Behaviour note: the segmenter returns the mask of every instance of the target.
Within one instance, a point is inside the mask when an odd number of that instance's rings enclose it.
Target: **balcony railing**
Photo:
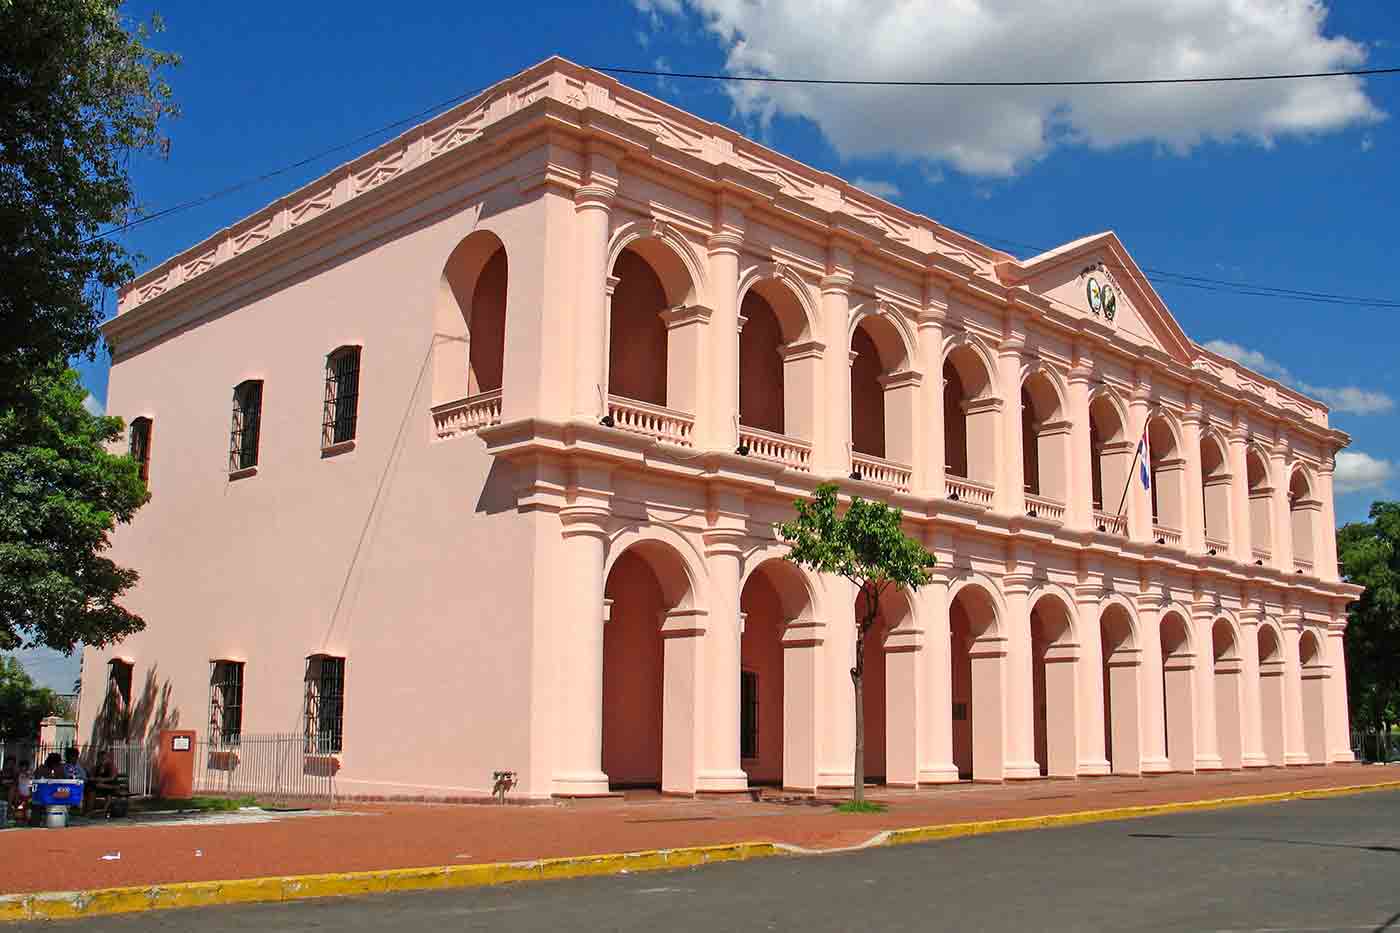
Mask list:
[[[685,447],[693,447],[694,416],[641,401],[608,395],[608,415],[612,418],[614,427],[627,432],[653,438],[663,442]]]
[[[1162,544],[1179,548],[1182,544],[1182,532],[1172,527],[1158,524],[1154,524],[1153,529],[1153,540]]]
[[[1313,561],[1295,557],[1294,562],[1295,571],[1311,576],[1314,571],[1314,566]]]
[[[1252,546],[1251,550],[1253,558],[1266,564],[1271,560],[1271,551],[1268,547]]]
[[[912,475],[912,467],[867,454],[855,453],[851,457],[853,472],[858,472],[863,480],[905,492],[909,491]]]
[[[1066,507],[1063,503],[1040,496],[1030,494],[1026,494],[1025,498],[1028,515],[1033,512],[1037,518],[1052,521],[1063,522]]]
[[[1229,551],[1229,543],[1222,539],[1206,535],[1205,540],[1205,544],[1207,551],[1214,550],[1218,556],[1227,556]]]
[[[502,410],[502,394],[500,388],[438,405],[431,409],[436,437],[443,439],[464,433],[469,433],[500,422]]]
[[[1107,533],[1119,536],[1126,536],[1126,517],[1114,514],[1101,509],[1094,509],[1094,527]]]
[[[990,508],[995,495],[995,489],[993,485],[953,475],[946,475],[946,481],[947,493],[950,500],[961,501]]]
[[[739,428],[739,444],[748,448],[748,455],[761,460],[778,463],[791,469],[806,472],[810,471],[811,443],[779,434],[745,426]]]

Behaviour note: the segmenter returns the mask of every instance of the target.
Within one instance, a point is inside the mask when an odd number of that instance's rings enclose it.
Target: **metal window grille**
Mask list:
[[[109,664],[109,682],[115,686],[124,707],[130,707],[131,697],[133,674],[133,665],[120,659],[114,659]]]
[[[232,661],[211,661],[209,721],[208,740],[225,745],[238,745],[240,741],[243,697],[243,683],[244,663]]]
[[[308,657],[305,680],[306,697],[304,727],[305,749],[308,754],[334,754],[342,752],[344,679],[344,659],[326,656]]]
[[[229,468],[230,472],[257,466],[258,458],[263,383],[259,380],[249,380],[236,387],[234,391],[229,457]]]
[[[150,418],[144,417],[137,417],[131,422],[129,440],[129,455],[136,462],[140,479],[144,482],[148,482],[149,474],[150,446],[152,422]]]
[[[360,376],[360,347],[342,347],[327,356],[324,398],[322,447],[353,440],[356,436],[359,380]]]
[[[969,704],[965,702],[954,702],[952,705],[952,717],[953,721],[968,721]]]
[[[752,759],[758,757],[759,705],[758,687],[759,681],[757,673],[749,671],[741,671],[741,758]]]

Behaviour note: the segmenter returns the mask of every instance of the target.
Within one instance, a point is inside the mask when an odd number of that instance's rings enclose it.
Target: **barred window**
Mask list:
[[[149,482],[149,468],[152,420],[148,417],[143,417],[134,418],[130,424],[129,443],[129,455],[136,462],[140,479],[144,482]]]
[[[758,757],[758,687],[759,679],[757,673],[749,671],[741,671],[741,759],[752,759]]]
[[[334,754],[342,751],[345,658],[315,655],[307,659],[305,682],[305,718],[304,722],[305,752],[313,754]]]
[[[229,459],[229,472],[252,468],[258,464],[259,436],[262,404],[263,384],[262,380],[248,380],[238,385],[234,390]]]
[[[109,663],[109,694],[111,689],[115,689],[123,707],[130,707],[134,665],[130,662],[122,659],[112,659]]]
[[[344,346],[327,355],[324,397],[322,446],[326,447],[352,440],[356,437],[361,348],[357,346]]]
[[[209,718],[209,739],[225,745],[238,745],[240,740],[243,697],[243,684],[244,662],[218,660],[211,662]]]

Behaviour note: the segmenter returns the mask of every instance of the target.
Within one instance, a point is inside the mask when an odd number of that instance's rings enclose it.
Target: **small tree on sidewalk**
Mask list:
[[[838,514],[838,487],[832,483],[818,486],[811,501],[795,500],[796,519],[776,526],[779,537],[791,547],[785,558],[812,571],[843,576],[857,587],[863,599],[856,623],[855,662],[850,672],[854,690],[855,721],[854,799],[858,805],[864,803],[864,702],[863,685],[866,642],[879,617],[881,597],[892,587],[914,590],[930,581],[928,570],[936,563],[933,555],[902,531],[902,510],[854,496],[844,514]]]

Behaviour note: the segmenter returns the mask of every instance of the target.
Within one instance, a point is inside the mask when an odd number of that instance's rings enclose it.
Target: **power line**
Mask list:
[[[980,80],[906,80],[807,78],[757,75],[735,75],[693,72],[679,72],[634,68],[590,66],[604,73],[679,79],[802,85],[943,88],[999,88],[1082,87],[1214,84],[1347,77],[1379,76],[1400,74],[1400,67],[1390,67],[1314,72],[1166,78],[998,81]]]

